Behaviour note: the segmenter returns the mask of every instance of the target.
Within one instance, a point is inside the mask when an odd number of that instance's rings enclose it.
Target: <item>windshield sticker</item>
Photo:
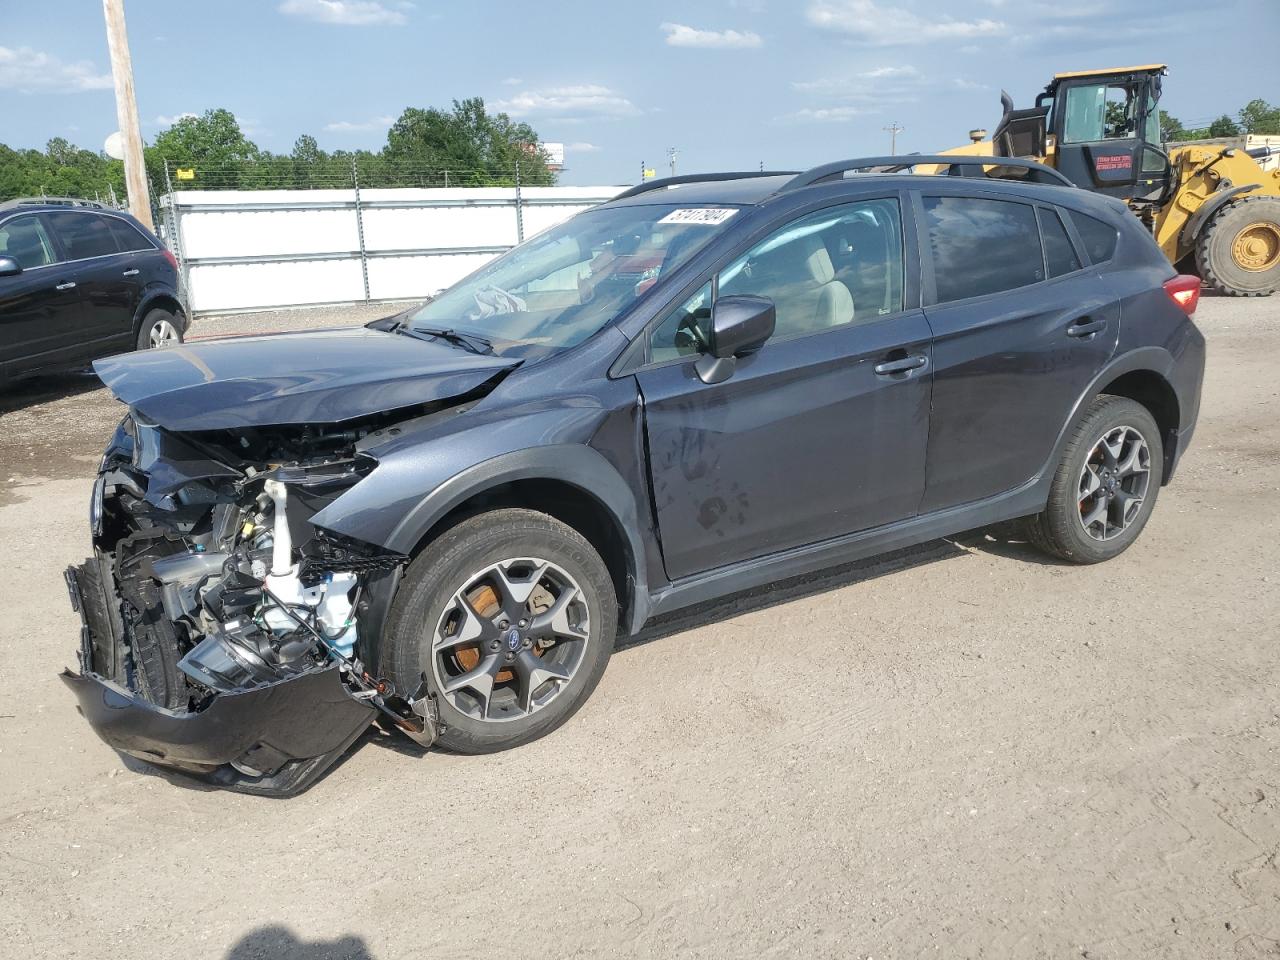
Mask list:
[[[717,226],[724,223],[737,212],[735,208],[685,208],[676,210],[660,219],[657,223],[666,224],[691,224]]]

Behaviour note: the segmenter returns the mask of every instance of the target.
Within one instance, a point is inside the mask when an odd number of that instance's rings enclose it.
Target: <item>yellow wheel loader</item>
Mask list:
[[[1275,148],[1234,149],[1210,145],[1161,145],[1158,101],[1166,66],[1155,64],[1056,74],[1030,109],[1015,109],[1011,97],[1002,91],[1003,116],[989,140],[981,130],[971,132],[971,144],[942,152],[951,155],[1022,157],[1037,160],[1054,168],[1079,187],[1123,199],[1148,226],[1169,260],[1187,270],[1193,262],[1201,277],[1224,295],[1267,296],[1280,288],[1280,169],[1265,170],[1261,164]]]

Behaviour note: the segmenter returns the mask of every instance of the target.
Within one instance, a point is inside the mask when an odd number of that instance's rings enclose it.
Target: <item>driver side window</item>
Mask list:
[[[755,295],[772,299],[776,312],[775,341],[811,334],[855,323],[864,323],[901,310],[903,272],[901,219],[897,199],[871,199],[827,208],[785,224],[720,271],[716,296]],[[650,362],[658,363],[706,352],[711,315],[711,283],[707,283],[694,295],[671,312],[653,330],[650,341]]]

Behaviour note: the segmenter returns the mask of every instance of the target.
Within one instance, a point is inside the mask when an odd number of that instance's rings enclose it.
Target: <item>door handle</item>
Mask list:
[[[1068,336],[1076,338],[1090,337],[1105,328],[1107,321],[1103,319],[1093,319],[1085,317],[1073,321],[1066,331]]]
[[[69,281],[56,285],[55,290],[62,291],[69,290],[75,288],[77,284],[73,281]]]
[[[122,276],[127,277],[137,276],[140,272],[138,268],[131,268],[123,272]]]
[[[904,373],[924,367],[927,363],[927,357],[923,355],[909,355],[904,357],[881,362],[874,367],[874,371],[877,375],[884,376]]]

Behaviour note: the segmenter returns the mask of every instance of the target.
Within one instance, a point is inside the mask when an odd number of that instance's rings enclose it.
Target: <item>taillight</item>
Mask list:
[[[176,270],[178,269],[178,263],[174,254],[169,249],[162,249],[162,254],[171,266]]]
[[[1198,305],[1201,288],[1201,279],[1193,275],[1180,274],[1162,284],[1164,288],[1172,300],[1189,316],[1193,315]]]

